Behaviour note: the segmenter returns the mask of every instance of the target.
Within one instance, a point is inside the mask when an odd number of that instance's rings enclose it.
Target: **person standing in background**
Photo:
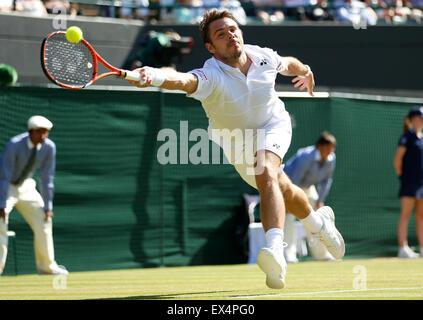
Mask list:
[[[6,262],[8,239],[7,232],[10,212],[15,207],[22,215],[34,232],[34,246],[37,271],[41,274],[68,275],[68,271],[62,266],[58,266],[54,257],[54,251],[52,229],[54,182],[56,147],[53,141],[47,138],[53,125],[48,119],[42,116],[36,115],[29,118],[27,126],[28,131],[14,137],[7,143],[0,160],[0,274],[2,273]],[[40,185],[40,194],[36,188],[36,182],[32,177],[36,169],[40,169],[39,179]]]
[[[400,139],[398,145],[394,158],[394,168],[401,182],[400,187],[399,196],[401,200],[401,210],[397,229],[398,243],[399,247],[398,258],[417,258],[419,254],[413,251],[408,245],[408,224],[415,207],[416,225],[416,230],[420,249],[420,256],[423,257],[423,136],[422,132],[423,128],[423,106],[418,106],[412,108],[404,120],[403,134]]]

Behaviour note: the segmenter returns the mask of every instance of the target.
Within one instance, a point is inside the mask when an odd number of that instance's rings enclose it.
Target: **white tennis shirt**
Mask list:
[[[272,49],[246,44],[244,48],[247,56],[253,61],[246,76],[238,69],[225,64],[213,57],[207,60],[202,68],[193,70],[189,72],[197,76],[198,80],[198,86],[195,92],[186,96],[200,100],[213,129],[258,129],[281,120],[286,120],[289,115],[283,102],[278,97],[274,87],[277,74],[286,70],[286,61]]]

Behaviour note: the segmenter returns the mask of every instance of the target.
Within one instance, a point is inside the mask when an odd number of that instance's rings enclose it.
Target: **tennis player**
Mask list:
[[[48,119],[42,116],[37,115],[29,118],[27,125],[28,131],[12,138],[7,144],[0,159],[0,275],[6,263],[8,238],[7,234],[9,215],[14,207],[20,212],[33,231],[34,235],[34,246],[37,271],[41,274],[67,275],[68,271],[64,267],[57,265],[54,256],[54,250],[52,230],[54,181],[56,147],[53,141],[48,138],[51,129],[53,125]],[[39,167],[40,171],[39,177],[40,183],[40,194],[36,188],[36,183],[32,176]]]
[[[186,91],[187,95],[200,101],[209,119],[210,138],[221,146],[227,158],[244,180],[259,191],[261,199],[260,214],[266,237],[267,246],[259,251],[257,260],[259,266],[266,275],[266,283],[268,287],[277,289],[284,288],[287,265],[283,253],[283,234],[285,210],[291,212],[303,222],[306,228],[316,236],[336,259],[343,258],[345,250],[344,239],[334,226],[334,215],[332,209],[325,206],[314,212],[303,191],[292,183],[282,169],[282,160],[290,145],[292,129],[289,115],[274,88],[276,75],[296,76],[292,81],[299,90],[307,89],[308,93],[313,97],[314,77],[310,68],[293,57],[281,57],[273,50],[257,46],[244,44],[243,35],[230,11],[213,9],[205,13],[200,26],[200,32],[206,48],[214,56],[205,62],[203,68],[196,69],[187,73],[147,67],[136,69],[141,75],[141,82],[128,81],[138,87],[159,86],[166,89]],[[242,146],[222,143],[228,135],[236,141],[242,135]],[[247,139],[248,134],[239,134],[248,129],[255,131],[253,136]]]

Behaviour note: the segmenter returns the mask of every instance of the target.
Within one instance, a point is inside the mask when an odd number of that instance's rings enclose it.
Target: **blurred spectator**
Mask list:
[[[247,23],[247,16],[241,4],[238,0],[161,0],[161,6],[165,6],[165,8],[161,8],[160,17],[161,22],[191,23],[196,24],[200,22],[205,12],[213,8],[229,10],[237,20],[239,24],[243,25]],[[171,7],[175,6],[175,8]]]
[[[219,8],[229,10],[233,15],[237,21],[239,25],[245,25],[247,22],[247,16],[245,11],[241,4],[238,0],[221,0]]]
[[[177,7],[173,11],[175,22],[180,23],[184,23],[199,24],[202,19],[205,9],[204,9],[202,0],[177,0]]]
[[[76,10],[78,15],[87,16],[92,16],[90,17],[98,16],[100,11],[99,6],[92,4],[73,3],[72,5],[74,10]]]
[[[410,18],[416,22],[420,24],[422,23],[423,19],[423,9],[413,7],[411,10]]]
[[[423,0],[411,0],[413,1],[405,0],[406,1],[398,0],[385,0],[388,7],[384,12],[383,18],[387,23],[400,24],[406,23],[410,21],[414,21],[418,23],[421,23],[423,16],[422,11],[417,8],[423,6]]]
[[[411,18],[417,22],[418,23],[422,23],[423,19],[423,0],[405,0],[405,4],[406,6],[411,8]]]
[[[256,7],[256,17],[264,23],[267,24],[274,22],[278,23],[284,21],[285,16],[281,9],[279,9],[283,4],[282,0],[253,0],[253,3]]]
[[[153,14],[153,16],[154,16],[162,22],[172,23],[175,22],[173,11],[173,6],[175,6],[177,0],[157,0],[160,6],[161,6],[160,13],[158,14]]]
[[[316,21],[331,21],[335,20],[333,12],[328,6],[328,1],[326,0],[318,0],[315,4],[313,0],[310,3],[314,6],[312,7],[306,7],[305,10],[305,16],[307,20]]]
[[[285,15],[285,17],[294,20],[302,21],[306,20],[305,10],[305,6],[308,6],[316,4],[316,0],[283,0],[284,9],[283,11]]]
[[[371,25],[375,25],[378,19],[375,11],[371,8],[364,2],[357,0],[341,0],[336,2],[336,6],[339,8],[336,11],[336,20],[346,22],[350,22],[354,25],[364,26]]]
[[[16,0],[15,5],[15,9],[16,11],[25,13],[36,16],[42,16],[47,15],[47,11],[42,1],[40,0]]]
[[[240,0],[241,5],[243,8],[247,16],[248,17],[254,19],[256,16],[256,11],[255,6],[253,2],[253,0]]]
[[[64,13],[68,14],[72,16],[76,16],[78,11],[77,8],[76,4],[72,4],[72,6],[68,1],[56,0],[42,0],[43,3],[46,9],[47,13],[51,14]]]
[[[120,18],[124,18],[129,20],[135,18],[135,19],[139,19],[144,21],[148,21],[149,17],[149,0],[123,0],[122,3],[122,7],[120,11]]]
[[[378,20],[384,20],[386,9],[387,11],[388,6],[385,0],[364,0],[366,4],[374,10],[378,18]]]
[[[222,4],[220,3],[223,1],[219,0],[203,0],[203,6],[205,10],[205,11],[210,10],[214,8],[218,8],[221,7]]]
[[[0,0],[0,12],[11,12],[13,9],[13,0]]]
[[[423,9],[423,0],[404,0],[404,5],[410,8],[415,9]]]

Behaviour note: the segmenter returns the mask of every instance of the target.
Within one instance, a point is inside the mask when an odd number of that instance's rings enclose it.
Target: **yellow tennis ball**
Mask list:
[[[83,33],[81,29],[79,27],[75,26],[72,26],[68,28],[66,32],[66,37],[68,41],[72,43],[76,43],[80,42],[83,37]]]

